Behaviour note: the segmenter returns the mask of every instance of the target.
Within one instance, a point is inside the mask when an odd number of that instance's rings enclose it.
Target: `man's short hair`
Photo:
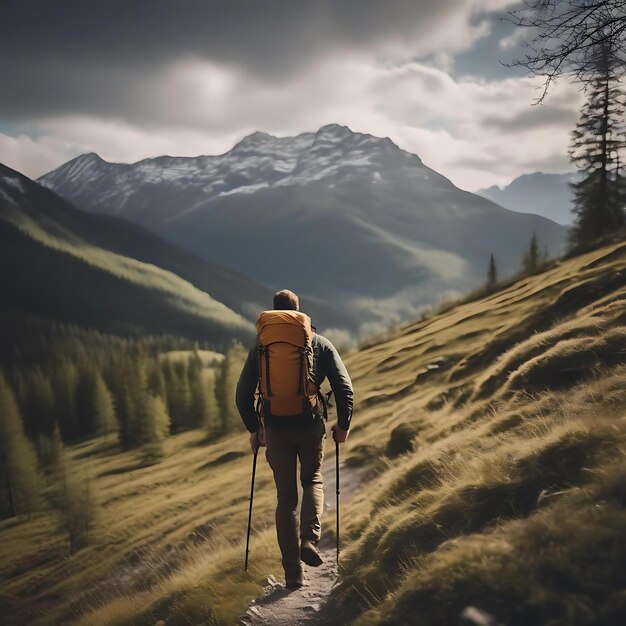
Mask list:
[[[292,310],[299,311],[299,298],[294,292],[284,289],[276,293],[273,298],[273,306],[275,310]]]

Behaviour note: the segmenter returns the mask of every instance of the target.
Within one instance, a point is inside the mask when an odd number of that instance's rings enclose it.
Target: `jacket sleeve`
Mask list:
[[[259,431],[259,420],[254,407],[254,396],[257,384],[258,376],[256,358],[256,352],[253,347],[249,352],[238,382],[236,390],[236,405],[245,426],[250,433]]]
[[[352,383],[346,368],[339,354],[336,349],[330,341],[325,340],[324,350],[325,372],[335,396],[339,427],[346,431],[349,430],[352,417],[353,407],[353,390]]]

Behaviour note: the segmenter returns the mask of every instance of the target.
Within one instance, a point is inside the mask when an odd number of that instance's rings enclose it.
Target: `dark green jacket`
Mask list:
[[[351,381],[347,371],[336,349],[330,341],[319,334],[314,334],[312,340],[314,359],[313,363],[315,383],[319,388],[327,377],[334,393],[339,425],[344,431],[349,429],[352,415],[353,403],[353,390]],[[254,408],[254,396],[258,380],[257,350],[255,345],[250,350],[245,364],[241,373],[236,392],[236,404],[243,421],[249,432],[256,432],[259,428],[259,420]],[[300,425],[296,418],[294,426]]]

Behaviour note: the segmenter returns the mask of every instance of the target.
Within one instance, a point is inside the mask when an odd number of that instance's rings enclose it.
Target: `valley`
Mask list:
[[[124,216],[198,256],[241,273],[273,289],[287,287],[316,301],[332,302],[350,322],[332,327],[349,331],[361,338],[375,330],[410,319],[438,299],[456,297],[484,283],[490,253],[494,254],[502,278],[517,273],[533,232],[538,236],[540,248],[554,258],[562,253],[567,229],[543,217],[506,210],[491,201],[458,188],[444,176],[425,165],[418,156],[402,150],[388,138],[353,132],[347,127],[332,123],[312,132],[281,138],[258,132],[245,137],[224,155],[146,159],[134,164],[108,163],[94,154],[82,155],[37,180],[68,200],[93,213]]]

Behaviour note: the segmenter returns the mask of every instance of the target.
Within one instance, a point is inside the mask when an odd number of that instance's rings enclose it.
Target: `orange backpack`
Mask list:
[[[282,417],[301,415],[310,408],[315,415],[318,410],[318,389],[314,382],[312,337],[314,333],[310,317],[302,312],[290,310],[271,310],[262,312],[256,324],[258,339],[258,390],[259,396],[258,413],[265,418],[273,416]]]

